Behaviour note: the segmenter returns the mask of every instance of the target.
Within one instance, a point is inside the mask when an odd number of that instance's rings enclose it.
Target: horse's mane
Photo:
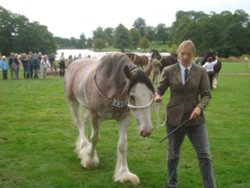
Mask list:
[[[111,83],[114,84],[116,88],[120,88],[124,86],[124,68],[127,65],[130,71],[131,70],[136,68],[136,65],[133,64],[125,54],[119,53],[111,53],[113,54],[109,54],[105,55],[100,61],[97,70],[101,70],[103,72],[104,78],[106,78],[111,81],[112,80],[114,80],[115,81]]]
[[[133,72],[131,77],[129,86],[128,87],[128,93],[132,87],[138,82],[143,83],[153,92],[154,92],[154,88],[152,84],[149,79],[143,71],[138,68],[135,64],[133,64],[125,54],[121,53],[115,53],[111,54],[108,54],[103,57],[100,61],[97,70],[101,70],[103,74],[108,83],[108,81],[112,81],[112,85],[119,89],[121,93],[121,95],[124,91],[126,83],[123,75],[125,74],[124,70],[126,65],[130,71],[137,69],[139,69],[139,70]]]

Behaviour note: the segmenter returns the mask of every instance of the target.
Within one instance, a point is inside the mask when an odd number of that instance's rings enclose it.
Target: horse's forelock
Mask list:
[[[149,79],[146,75],[142,70],[137,70],[132,76],[130,80],[129,86],[128,89],[128,93],[129,93],[132,87],[138,83],[144,83],[154,94],[154,87]]]

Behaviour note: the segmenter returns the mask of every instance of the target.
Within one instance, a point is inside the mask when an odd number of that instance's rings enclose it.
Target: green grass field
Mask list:
[[[116,188],[134,187],[132,185],[113,183],[112,178],[116,160],[116,148],[118,136],[118,131],[115,120],[101,123],[100,140],[97,146],[97,150],[100,160],[100,166],[94,170],[83,169],[74,151],[78,131],[73,122],[65,98],[63,88],[63,78],[48,76],[48,80],[0,80],[0,187],[7,188],[55,188],[67,188],[71,187],[82,188]],[[217,188],[245,188],[250,187],[250,168],[249,164],[250,158],[250,131],[249,127],[250,121],[250,75],[232,74],[226,73],[246,73],[250,69],[243,63],[223,63],[222,73],[219,77],[219,88],[213,91],[213,97],[208,107],[205,111],[211,149],[215,171]],[[163,127],[157,129],[156,125],[151,138],[139,138],[133,120],[128,131],[128,163],[131,171],[140,177],[141,183],[137,188],[160,188],[165,187],[166,179],[166,154],[167,144],[158,142],[166,135]],[[196,156],[189,142],[186,138],[181,153],[179,176],[179,187],[184,188],[201,188],[201,183]],[[152,120],[155,126],[156,118],[152,106]],[[164,106],[160,112],[162,117],[164,112]],[[164,99],[164,105],[166,104],[168,95]]]

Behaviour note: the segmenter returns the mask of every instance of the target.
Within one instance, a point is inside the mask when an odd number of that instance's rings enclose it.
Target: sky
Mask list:
[[[74,37],[78,39],[83,32],[86,38],[91,37],[93,32],[99,27],[105,28],[109,27],[116,28],[119,24],[123,24],[128,29],[132,28],[135,20],[139,18],[144,19],[147,26],[155,27],[159,24],[164,24],[169,28],[175,20],[175,15],[178,10],[187,11],[202,11],[207,14],[214,12],[218,14],[224,11],[229,11],[233,13],[238,9],[243,10],[250,15],[250,0],[176,0],[172,1],[164,0],[153,0],[149,1],[145,0],[68,0],[59,1],[55,0],[45,0],[41,1],[31,0],[0,0],[0,5],[13,13],[24,15],[31,22],[36,21],[43,25],[47,26],[49,31],[55,36],[66,38]]]

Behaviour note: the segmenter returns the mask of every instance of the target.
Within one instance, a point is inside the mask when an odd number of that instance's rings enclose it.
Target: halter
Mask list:
[[[128,101],[128,105],[126,105],[130,108],[135,109],[141,109],[146,108],[150,106],[154,100],[154,98],[152,94],[152,98],[148,104],[144,105],[138,106],[131,104],[129,100]]]
[[[131,104],[129,100],[127,101],[123,101],[116,99],[112,99],[104,95],[104,94],[98,87],[96,81],[96,70],[95,68],[93,72],[94,76],[93,74],[94,83],[94,87],[98,93],[98,94],[111,103],[112,103],[112,106],[119,108],[130,107],[128,108],[136,109],[140,109],[149,107],[152,103],[154,99],[153,95],[152,94],[152,98],[148,104],[144,105],[138,106]],[[131,71],[131,73],[134,72],[140,68],[136,68]]]
[[[134,63],[136,59],[136,54],[133,54],[132,62]]]

